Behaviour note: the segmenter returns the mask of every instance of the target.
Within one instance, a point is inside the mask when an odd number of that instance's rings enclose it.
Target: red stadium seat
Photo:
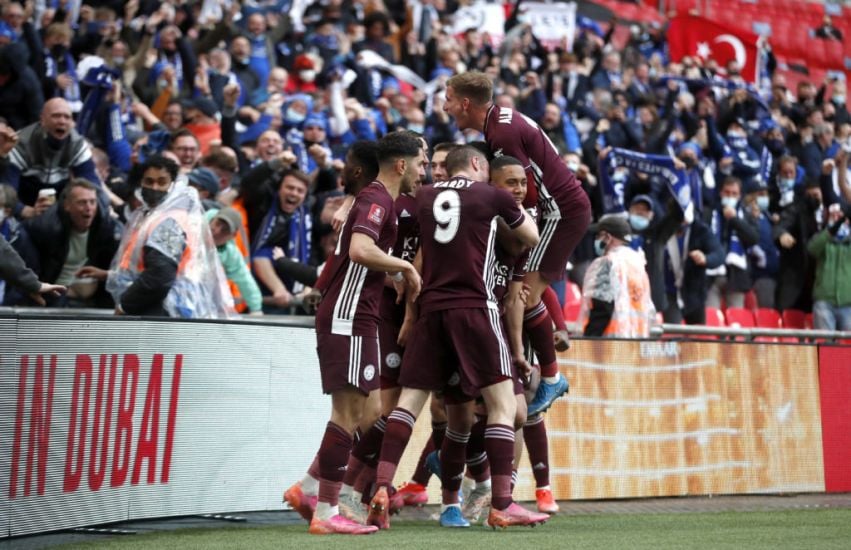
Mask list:
[[[803,311],[794,309],[787,309],[782,312],[782,323],[784,328],[795,329],[805,329],[805,322],[806,315]]]
[[[715,327],[725,327],[725,320],[724,313],[720,309],[706,306],[705,310],[705,314],[706,318],[705,325]]]
[[[782,327],[781,317],[778,311],[771,308],[758,308],[753,311],[756,324],[756,327],[778,329]],[[778,337],[760,336],[754,339],[760,342],[778,342]]]
[[[564,306],[563,312],[565,321],[570,323],[575,322],[578,318],[581,306],[581,303],[577,302],[578,303],[569,303]]]
[[[755,322],[757,327],[766,328],[781,328],[782,326],[781,316],[777,310],[770,308],[758,308],[754,310],[754,313]]]
[[[575,282],[568,281],[565,287],[565,305],[573,304],[577,304],[581,302],[582,298],[582,293],[580,288]]]
[[[727,308],[726,313],[727,326],[737,328],[753,328],[755,325],[755,321],[753,313],[749,310],[742,308]]]

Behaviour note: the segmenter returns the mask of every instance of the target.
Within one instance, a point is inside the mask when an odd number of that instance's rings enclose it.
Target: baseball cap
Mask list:
[[[192,170],[187,176],[190,184],[198,187],[209,192],[211,197],[215,197],[219,191],[219,179],[213,171],[207,168],[201,167]]]
[[[237,232],[242,224],[242,218],[239,212],[235,209],[231,207],[223,207],[214,215],[212,219],[221,219],[227,224],[232,234]]]
[[[618,239],[628,242],[631,240],[631,229],[626,218],[620,215],[604,215],[596,224],[592,224],[589,229],[593,235],[601,231],[605,231]]]
[[[646,194],[637,195],[631,200],[630,205],[631,206],[640,202],[644,202],[652,209],[656,203],[651,196]]]
[[[216,118],[219,111],[217,104],[212,99],[204,97],[199,97],[186,103],[186,108],[193,108],[197,109],[210,118]]]

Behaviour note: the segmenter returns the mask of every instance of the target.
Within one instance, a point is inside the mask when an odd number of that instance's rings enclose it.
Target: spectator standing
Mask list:
[[[851,209],[842,209],[836,204],[829,209],[828,222],[825,228],[815,235],[808,244],[808,251],[815,261],[815,280],[813,290],[813,320],[815,329],[851,331],[851,222],[847,216],[851,213]]]
[[[630,227],[625,218],[618,215],[603,216],[599,223],[591,226],[590,231],[595,234],[595,249],[599,257],[593,261],[586,272],[583,287],[583,301],[578,320],[579,325],[584,327],[584,336],[597,336],[643,338],[650,337],[650,329],[655,319],[655,309],[652,302],[649,281],[645,267],[644,254],[631,249],[628,244],[630,240]]]
[[[179,167],[172,161],[156,154],[142,164],[141,194],[144,205],[132,215],[108,275],[107,288],[115,300],[117,314],[190,318],[223,318],[233,314],[233,301],[214,247],[209,227],[204,218],[197,192],[182,181],[176,181]]]

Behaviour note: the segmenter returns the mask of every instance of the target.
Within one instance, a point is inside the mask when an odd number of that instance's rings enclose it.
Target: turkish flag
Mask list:
[[[741,77],[748,81],[756,82],[758,75],[758,51],[756,34],[725,26],[704,18],[689,15],[676,17],[672,19],[668,32],[669,49],[672,60],[679,61],[685,56],[697,57],[703,60],[714,59],[722,68],[731,60],[736,60],[741,68]]]

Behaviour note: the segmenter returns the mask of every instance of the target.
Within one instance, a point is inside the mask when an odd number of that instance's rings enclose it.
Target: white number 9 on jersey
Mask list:
[[[449,243],[456,236],[460,222],[460,198],[456,190],[445,190],[438,194],[435,198],[433,205],[433,214],[437,225],[434,233],[434,237],[437,242],[444,244]]]

